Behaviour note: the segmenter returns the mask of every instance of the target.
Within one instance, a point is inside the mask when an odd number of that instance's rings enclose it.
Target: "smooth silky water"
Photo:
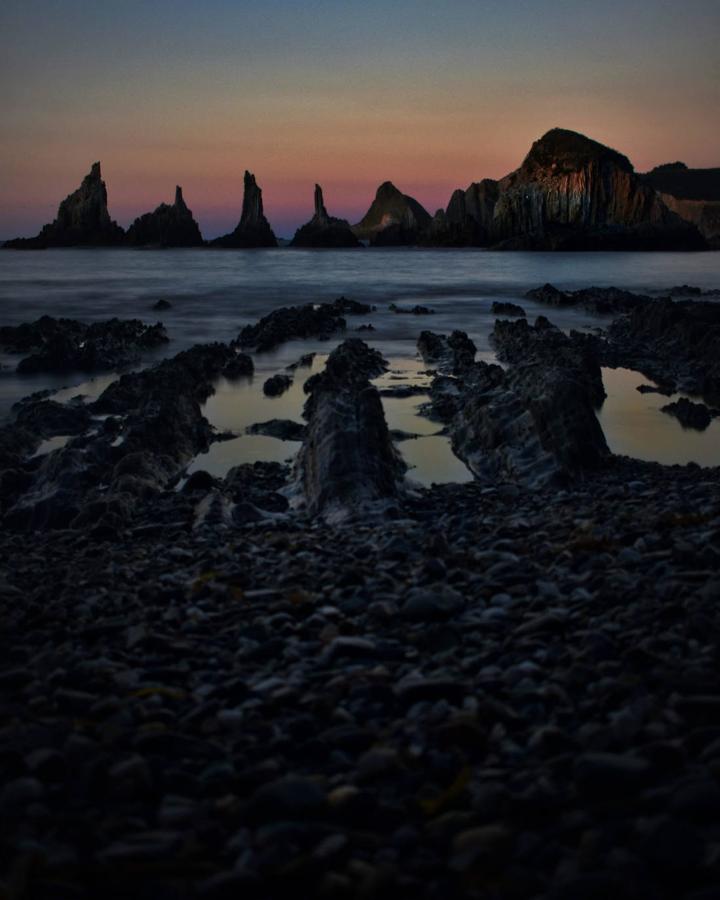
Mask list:
[[[242,327],[280,306],[332,300],[341,295],[377,306],[376,311],[363,317],[347,316],[347,336],[358,336],[384,354],[392,370],[376,382],[382,387],[422,378],[415,341],[423,328],[448,334],[454,328],[466,331],[478,346],[478,358],[493,360],[489,336],[495,320],[490,311],[493,300],[521,303],[531,322],[540,313],[562,328],[591,329],[605,326],[608,320],[576,309],[554,309],[524,299],[525,292],[548,281],[563,289],[613,285],[658,296],[674,285],[689,283],[706,289],[720,287],[720,253],[501,253],[479,250],[366,249],[349,251],[63,250],[0,253],[0,325],[31,321],[44,314],[96,321],[114,316],[164,322],[171,341],[142,359],[144,366],[200,342],[232,340]],[[257,372],[251,381],[219,382],[204,411],[216,428],[234,432],[236,439],[219,442],[192,463],[190,469],[204,469],[220,475],[236,464],[262,459],[283,461],[293,458],[299,444],[245,433],[246,426],[278,417],[302,421],[303,383],[342,338],[326,342],[292,341],[267,354],[252,354]],[[664,463],[720,464],[720,419],[703,432],[689,431],[658,409],[673,398],[637,393],[636,386],[650,380],[626,370],[604,370],[608,398],[598,414],[612,451]],[[471,475],[451,451],[448,438],[437,434],[441,426],[416,414],[425,397],[406,398],[383,397],[389,428],[420,436],[396,444],[409,466],[408,478],[420,483],[467,480]],[[80,394],[90,400],[98,396],[117,374],[18,376],[14,370],[18,358],[0,354],[0,417],[7,415],[14,401],[46,387],[60,391],[54,398],[65,402]],[[297,369],[293,387],[280,398],[266,398],[261,391],[264,380],[311,351],[320,351],[312,369]],[[435,309],[434,315],[414,316],[389,312],[391,302],[405,307],[418,303]],[[158,299],[169,299],[173,308],[157,313],[151,308]],[[359,325],[372,322],[374,332],[355,332]]]

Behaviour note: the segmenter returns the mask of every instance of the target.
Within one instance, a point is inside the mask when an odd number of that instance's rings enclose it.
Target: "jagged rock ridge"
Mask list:
[[[154,211],[138,217],[128,229],[127,236],[128,243],[135,246],[185,247],[202,246],[204,242],[198,225],[184,200],[181,187],[177,186],[173,205],[161,203]]]
[[[95,162],[78,189],[71,194],[60,204],[56,218],[51,224],[45,225],[36,237],[27,239],[19,238],[6,242],[4,246],[11,249],[42,249],[50,247],[89,246],[109,246],[121,244],[124,240],[125,234],[122,228],[110,218],[107,203],[107,191],[105,183],[102,179],[100,162]]]
[[[371,245],[397,245],[418,243],[422,235],[431,225],[431,216],[417,200],[402,193],[390,182],[386,181],[378,188],[375,198],[363,219],[352,228],[356,236],[362,239],[369,239]]]
[[[290,246],[301,247],[315,247],[348,248],[362,246],[346,220],[329,216],[325,207],[322,188],[316,183],[314,195],[314,214],[312,219],[296,231]]]
[[[234,231],[213,241],[212,245],[217,247],[238,248],[252,248],[277,247],[277,240],[263,210],[262,191],[258,185],[254,175],[246,170],[244,177],[244,192],[241,219]]]

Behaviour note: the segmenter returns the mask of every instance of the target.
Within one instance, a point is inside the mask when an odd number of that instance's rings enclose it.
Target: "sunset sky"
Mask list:
[[[311,214],[313,184],[322,183],[329,213],[358,221],[381,181],[389,179],[432,211],[446,204],[453,189],[484,177],[499,177],[518,166],[534,139],[555,125],[579,130],[626,153],[639,171],[679,158],[694,167],[720,165],[720,3],[716,0],[417,0],[266,0],[257,3],[240,0],[107,0],[1,0],[0,19],[0,238],[32,234],[53,218],[59,201],[78,185],[94,160],[101,159],[113,217],[123,225],[172,196],[179,182],[206,238],[233,229],[240,215],[243,170],[253,170],[264,193],[265,210],[277,234],[286,237]]]

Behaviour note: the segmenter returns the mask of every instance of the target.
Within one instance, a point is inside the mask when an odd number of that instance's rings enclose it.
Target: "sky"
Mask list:
[[[533,141],[555,125],[580,131],[625,153],[639,172],[678,158],[692,167],[720,166],[720,0],[395,0],[141,0],[2,0],[0,11],[0,239],[33,234],[54,217],[59,201],[78,186],[94,160],[101,160],[112,216],[123,226],[163,201],[171,202],[178,182],[206,238],[232,230],[240,217],[243,170],[253,170],[262,188],[266,214],[278,235],[287,236],[311,216],[315,181],[322,184],[329,213],[358,221],[385,179],[417,198],[431,213],[447,203],[453,190],[485,177],[501,177],[519,165]]]

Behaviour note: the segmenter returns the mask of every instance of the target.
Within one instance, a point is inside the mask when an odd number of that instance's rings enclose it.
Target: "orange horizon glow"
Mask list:
[[[111,215],[125,228],[139,215],[171,200],[178,183],[206,238],[234,229],[241,211],[243,170],[253,171],[263,191],[265,211],[277,235],[287,237],[312,215],[314,183],[322,184],[329,213],[357,222],[368,208],[379,184],[388,179],[432,212],[448,203],[452,191],[486,177],[500,178],[519,166],[534,140],[555,126],[576,130],[627,155],[639,172],[679,159],[694,169],[720,165],[720,87],[716,48],[720,17],[716,0],[687,0],[680,18],[674,4],[655,4],[649,17],[646,0],[573,0],[450,0],[442,6],[425,0],[397,0],[392,6],[373,0],[356,7],[337,0],[269,0],[261,5],[242,0],[127,2],[92,6],[76,0],[6,0],[0,11],[3,137],[0,146],[0,239],[32,235],[54,218],[59,202],[76,188],[94,160],[101,160]]]

